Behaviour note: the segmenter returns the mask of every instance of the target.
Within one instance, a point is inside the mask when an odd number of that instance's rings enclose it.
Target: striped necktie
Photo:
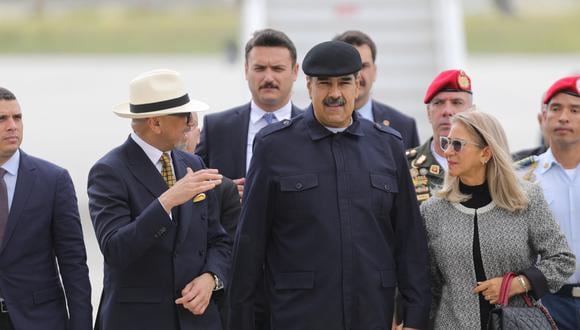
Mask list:
[[[172,168],[171,161],[169,157],[168,153],[163,153],[160,159],[162,163],[162,168],[161,173],[164,180],[169,188],[170,188],[175,184],[176,180]]]

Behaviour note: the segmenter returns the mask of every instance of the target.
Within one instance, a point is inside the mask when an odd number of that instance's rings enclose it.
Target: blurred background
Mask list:
[[[419,125],[421,141],[427,139],[431,134],[422,100],[427,86],[440,70],[462,67],[472,79],[474,98],[480,109],[498,116],[506,129],[512,151],[538,145],[540,135],[536,119],[542,94],[557,78],[580,72],[580,1],[570,0],[278,0],[0,0],[0,85],[13,91],[20,101],[24,117],[24,150],[69,169],[76,187],[88,252],[95,311],[102,286],[102,260],[87,211],[86,179],[89,169],[102,155],[125,140],[130,131],[129,120],[117,117],[111,111],[112,105],[128,100],[128,82],[142,71],[158,68],[170,68],[182,73],[192,97],[209,103],[212,111],[220,111],[249,101],[250,97],[244,77],[242,48],[255,29],[270,27],[282,30],[295,42],[300,60],[311,47],[348,29],[359,29],[369,34],[378,45],[378,76],[374,88],[373,97],[415,117]],[[294,85],[294,102],[302,108],[309,104],[302,74]]]

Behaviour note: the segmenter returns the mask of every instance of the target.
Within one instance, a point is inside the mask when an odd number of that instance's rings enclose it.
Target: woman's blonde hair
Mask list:
[[[523,209],[528,205],[528,199],[521,185],[513,165],[505,133],[499,121],[494,117],[486,113],[472,110],[456,114],[451,119],[451,124],[460,124],[464,126],[474,141],[480,145],[489,147],[491,153],[491,157],[487,163],[486,168],[486,179],[492,199],[496,205],[511,212]],[[466,195],[461,193],[459,187],[459,178],[451,176],[446,172],[444,183],[442,188],[436,195],[451,202],[462,202],[467,200],[472,196]]]

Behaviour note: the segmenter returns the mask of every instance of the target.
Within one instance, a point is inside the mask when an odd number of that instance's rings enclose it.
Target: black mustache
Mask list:
[[[327,98],[323,100],[323,104],[326,106],[341,106],[345,105],[346,102],[344,98]]]
[[[278,88],[275,84],[271,83],[266,83],[262,85],[261,84],[260,89],[267,88],[276,88],[276,89]]]

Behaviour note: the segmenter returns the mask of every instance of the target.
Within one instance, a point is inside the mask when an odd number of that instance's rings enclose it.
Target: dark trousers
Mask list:
[[[549,294],[542,297],[541,302],[548,310],[552,316],[560,330],[575,330],[580,329],[580,298],[569,295],[561,294],[555,293],[557,294]]]

